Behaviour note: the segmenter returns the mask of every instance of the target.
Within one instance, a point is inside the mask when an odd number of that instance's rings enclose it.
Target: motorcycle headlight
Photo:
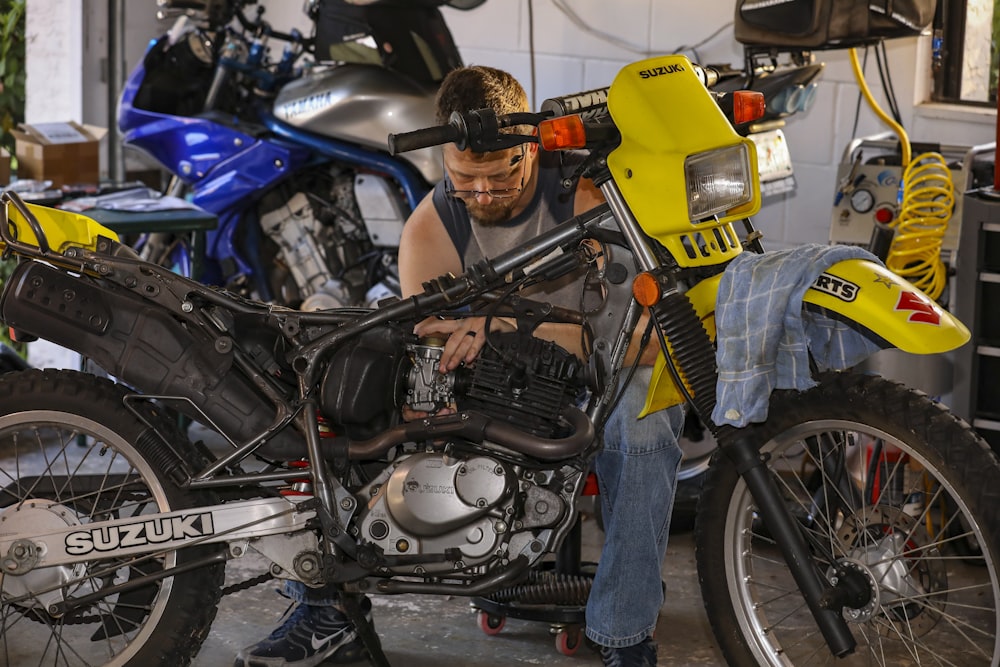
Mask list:
[[[740,144],[689,156],[685,161],[685,175],[687,186],[689,216],[693,223],[708,219],[718,214],[749,202],[753,199],[750,155],[746,145]]]

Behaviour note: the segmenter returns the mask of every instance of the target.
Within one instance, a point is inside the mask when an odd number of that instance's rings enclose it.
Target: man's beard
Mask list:
[[[468,212],[471,218],[477,223],[484,226],[494,226],[505,222],[511,218],[510,214],[517,203],[519,197],[512,197],[501,199],[494,199],[487,204],[481,204],[476,201],[465,201]]]

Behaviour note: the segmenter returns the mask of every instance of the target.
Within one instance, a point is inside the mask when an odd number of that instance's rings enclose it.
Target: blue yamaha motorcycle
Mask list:
[[[434,123],[434,97],[438,82],[462,61],[438,8],[442,1],[378,2],[359,7],[342,0],[323,0],[306,5],[316,30],[312,36],[274,31],[263,18],[263,9],[245,1],[161,2],[161,16],[177,16],[172,29],[151,43],[143,59],[129,77],[120,100],[118,122],[125,145],[146,154],[173,176],[169,190],[218,217],[218,227],[207,234],[200,280],[258,299],[306,310],[371,304],[398,291],[396,252],[402,227],[410,211],[442,175],[442,164],[431,149],[397,157],[388,155],[387,135]],[[184,237],[153,233],[136,242],[147,259],[190,273],[192,249]],[[452,6],[470,10],[484,0],[452,0]],[[281,44],[281,55],[270,51],[274,43]]]

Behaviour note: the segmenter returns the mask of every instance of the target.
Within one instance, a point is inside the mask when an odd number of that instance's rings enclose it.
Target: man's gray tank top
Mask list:
[[[539,150],[539,170],[537,186],[532,200],[522,212],[507,222],[486,226],[473,223],[463,202],[446,194],[444,179],[434,187],[432,201],[463,263],[463,270],[482,259],[495,257],[527,241],[573,216],[575,185],[568,189],[562,185],[563,179],[569,177],[584,156],[580,154],[552,153]],[[523,291],[524,295],[562,307],[580,309],[585,269],[560,279],[551,285],[543,285]]]

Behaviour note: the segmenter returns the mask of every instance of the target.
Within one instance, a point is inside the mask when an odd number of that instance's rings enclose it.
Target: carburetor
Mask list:
[[[455,385],[455,373],[441,374],[439,370],[445,339],[437,336],[422,337],[417,344],[407,344],[406,348],[413,365],[408,375],[406,387],[407,398],[406,403],[413,410],[433,414],[446,407],[454,405],[455,401],[454,389]]]

